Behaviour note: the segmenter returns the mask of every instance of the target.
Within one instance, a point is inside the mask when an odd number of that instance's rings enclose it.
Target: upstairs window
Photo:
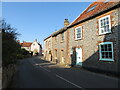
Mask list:
[[[64,40],[64,33],[61,34],[62,40],[63,42]]]
[[[99,46],[100,60],[109,61],[114,61],[114,60],[113,56],[114,58],[113,53],[113,43],[111,42],[103,42],[105,43],[100,43]]]
[[[82,38],[82,27],[80,26],[76,28],[75,29],[75,40],[83,39]]]
[[[110,33],[111,33],[111,26],[110,15],[108,15],[99,19],[99,35]]]

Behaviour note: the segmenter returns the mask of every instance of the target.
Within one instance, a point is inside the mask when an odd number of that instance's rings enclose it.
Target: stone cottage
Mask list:
[[[21,48],[23,48],[28,51],[30,52],[34,52],[33,53],[34,56],[37,52],[39,54],[37,55],[42,55],[42,48],[41,44],[36,41],[38,40],[36,40],[32,42],[27,42],[23,41],[23,43],[21,43],[20,42]]]
[[[53,62],[57,60],[60,64],[61,63],[68,65],[79,66],[86,68],[97,70],[106,71],[116,73],[118,72],[118,64],[120,61],[120,31],[120,27],[119,23],[120,23],[119,17],[120,13],[120,4],[119,0],[117,0],[115,3],[114,0],[100,0],[101,2],[96,1],[89,5],[88,8],[85,9],[73,22],[54,33],[50,35],[52,42],[51,46],[52,46],[51,50]]]

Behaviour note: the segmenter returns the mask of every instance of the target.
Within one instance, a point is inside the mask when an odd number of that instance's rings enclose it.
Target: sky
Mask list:
[[[93,2],[2,2],[2,16],[6,21],[9,25],[10,23],[12,27],[16,28],[18,33],[22,35],[18,36],[18,40],[23,41],[29,42],[33,42],[35,39],[43,45],[41,46],[44,46],[44,42],[43,40],[51,34],[56,31],[64,27],[64,19],[68,19],[70,23],[73,22],[86,8]]]

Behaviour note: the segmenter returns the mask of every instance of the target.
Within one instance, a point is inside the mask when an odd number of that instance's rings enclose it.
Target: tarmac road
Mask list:
[[[18,67],[18,70],[14,77],[12,82],[11,83],[11,88],[80,88],[82,90],[86,90],[88,88],[118,88],[118,79],[113,77],[106,76],[104,75],[98,74],[84,70],[77,69],[68,67],[64,67],[60,65],[57,65],[41,59],[38,58],[40,57],[31,57],[33,58],[28,58],[20,61],[20,63]]]

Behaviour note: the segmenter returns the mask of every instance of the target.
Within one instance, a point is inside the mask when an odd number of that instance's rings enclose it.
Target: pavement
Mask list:
[[[18,66],[18,70],[17,72],[14,76],[13,80],[12,80],[10,85],[9,88],[78,88],[82,90],[85,90],[91,88],[118,88],[118,78],[114,77],[107,76],[91,72],[87,71],[88,70],[84,70],[68,67],[70,66],[58,65],[60,64],[51,63],[47,61],[40,59],[40,57],[31,57],[33,58],[29,58],[21,60],[20,61]]]

